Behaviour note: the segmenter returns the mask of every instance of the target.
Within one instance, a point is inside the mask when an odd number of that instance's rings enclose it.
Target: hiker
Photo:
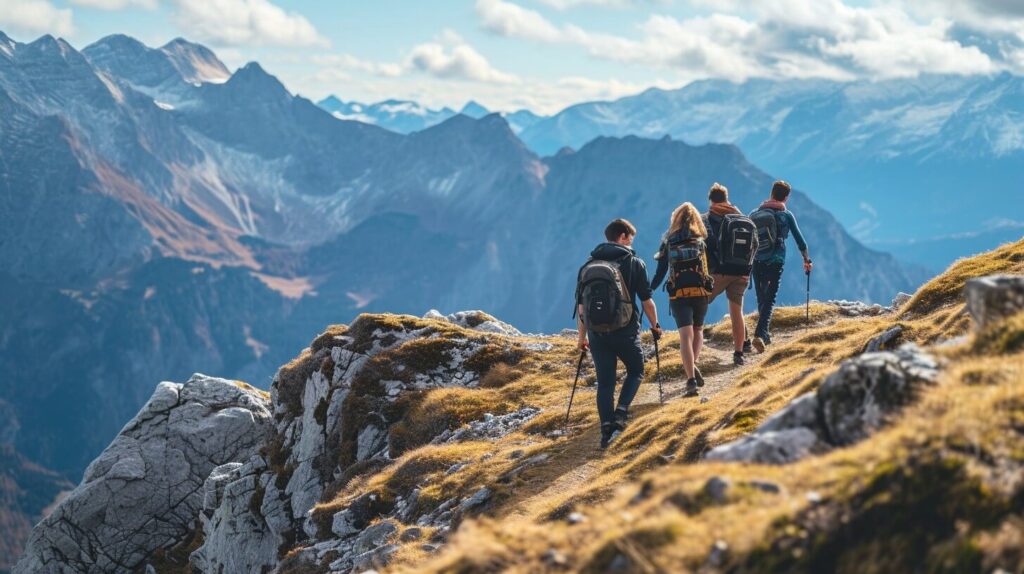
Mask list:
[[[638,230],[626,219],[614,219],[605,229],[606,242],[597,246],[578,273],[576,296],[579,335],[578,346],[581,351],[590,350],[597,375],[597,404],[601,427],[600,447],[605,448],[627,425],[630,405],[636,394],[643,376],[644,362],[640,341],[641,316],[636,301],[639,296],[644,313],[652,327],[652,336],[660,340],[661,332],[655,304],[651,296],[646,267],[642,259],[636,256],[632,245]],[[626,377],[622,385],[617,406],[613,409],[617,359],[626,366]]]
[[[786,207],[791,191],[790,183],[780,180],[773,183],[770,199],[764,201],[760,207],[749,215],[757,228],[759,244],[752,271],[759,316],[752,345],[759,353],[764,352],[765,346],[771,344],[770,324],[784,266],[786,253],[785,241],[791,232],[804,260],[804,272],[810,274],[812,267],[806,243],[799,229],[795,216]]]
[[[680,351],[687,380],[684,396],[696,396],[704,381],[696,365],[703,343],[703,326],[708,307],[708,298],[713,288],[713,281],[709,274],[705,240],[708,234],[700,214],[692,203],[686,202],[675,209],[670,218],[670,225],[655,256],[658,264],[651,286],[652,291],[657,288],[668,273],[665,287],[669,294],[671,312],[680,335]]]
[[[708,299],[709,306],[722,293],[726,293],[734,345],[733,361],[736,366],[744,365],[744,354],[750,352],[751,341],[747,340],[743,312],[743,297],[748,285],[754,257],[757,250],[757,234],[755,224],[729,201],[728,189],[716,181],[709,190],[709,211],[702,216],[709,235],[707,246],[709,272],[715,284]]]

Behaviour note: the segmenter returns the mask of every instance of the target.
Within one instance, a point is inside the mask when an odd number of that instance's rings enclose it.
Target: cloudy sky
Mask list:
[[[293,90],[315,100],[333,93],[346,100],[377,101],[388,98],[416,99],[428,105],[461,107],[470,97],[495,110],[531,109],[549,114],[575,102],[620,97],[652,86],[678,87],[699,78],[722,78],[738,81],[752,77],[856,79],[912,76],[923,73],[984,74],[1024,71],[1024,0],[659,0],[377,0],[373,3],[349,0],[0,0],[0,30],[22,42],[46,33],[61,36],[80,48],[110,33],[127,33],[154,47],[180,36],[211,46],[232,69],[255,59]]]

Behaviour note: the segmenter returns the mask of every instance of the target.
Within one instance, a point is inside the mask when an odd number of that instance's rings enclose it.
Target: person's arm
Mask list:
[[[660,338],[661,334],[661,330],[658,319],[656,306],[652,298],[653,290],[647,280],[647,272],[645,263],[639,258],[634,258],[634,283],[636,284],[637,296],[639,297],[643,311],[647,318],[655,337]],[[662,257],[659,261],[659,270],[661,267],[661,261],[665,260],[667,265],[667,258]]]
[[[804,265],[805,271],[809,273],[811,268],[811,261],[809,257],[807,244],[803,237],[796,220],[795,215],[791,212],[787,211],[786,213],[789,218],[790,228],[804,261]]]
[[[658,288],[668,272],[668,257],[666,256],[664,243],[662,244],[657,255],[655,257],[658,262],[653,280],[650,284],[650,290],[652,292]]]
[[[805,260],[808,259],[808,247],[800,230],[795,217],[792,213],[787,211],[786,214],[788,215],[790,227],[793,237],[799,249]]]

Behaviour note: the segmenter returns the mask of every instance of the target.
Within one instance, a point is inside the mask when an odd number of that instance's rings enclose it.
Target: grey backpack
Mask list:
[[[779,227],[775,209],[762,208],[751,213],[750,218],[756,227],[758,248],[756,252],[758,256],[767,256],[776,252],[779,235]]]
[[[590,259],[579,271],[576,293],[577,306],[582,305],[582,319],[585,327],[596,332],[610,332],[627,326],[632,318],[633,311],[632,298],[617,262],[594,259]]]

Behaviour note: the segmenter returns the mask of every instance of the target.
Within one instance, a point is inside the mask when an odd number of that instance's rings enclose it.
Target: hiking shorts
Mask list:
[[[728,300],[733,303],[742,304],[745,291],[749,284],[749,276],[743,276],[712,274],[714,285],[712,292],[708,299],[709,304],[715,300],[721,293],[725,292]]]
[[[677,329],[693,326],[698,328],[703,326],[708,309],[709,299],[706,295],[698,297],[684,297],[676,299],[670,301],[670,311],[676,323]]]

